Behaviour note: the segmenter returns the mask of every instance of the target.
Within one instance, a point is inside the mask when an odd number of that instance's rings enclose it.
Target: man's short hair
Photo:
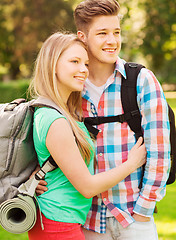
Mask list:
[[[78,31],[88,30],[88,28],[91,23],[93,18],[99,16],[118,15],[119,11],[120,11],[120,7],[119,3],[115,0],[84,0],[77,6],[74,12],[74,17],[76,26]]]

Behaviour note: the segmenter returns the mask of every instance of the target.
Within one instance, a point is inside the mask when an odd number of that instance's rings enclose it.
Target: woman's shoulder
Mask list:
[[[66,118],[60,113],[57,110],[46,107],[41,107],[43,108],[36,108],[34,114],[34,137],[45,144],[46,137],[48,133],[48,131],[51,126],[55,122],[59,119],[60,126],[61,124],[63,128],[66,121],[67,122]]]
[[[36,108],[34,114],[34,127],[39,130],[43,132],[45,128],[46,132],[54,121],[58,119],[62,119],[66,121],[67,121],[65,117],[66,116],[64,116],[56,110],[51,108],[45,107],[41,107],[43,108]]]

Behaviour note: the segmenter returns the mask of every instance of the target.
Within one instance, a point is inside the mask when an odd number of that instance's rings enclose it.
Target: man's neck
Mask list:
[[[110,76],[113,74],[115,66],[115,64],[105,64],[92,62],[92,64],[90,61],[89,66],[89,80],[96,86],[101,86],[105,84]]]

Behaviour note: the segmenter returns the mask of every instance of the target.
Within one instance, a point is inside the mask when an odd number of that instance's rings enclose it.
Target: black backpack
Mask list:
[[[124,114],[119,115],[115,116],[101,117],[87,117],[84,121],[86,126],[90,133],[92,133],[95,138],[99,131],[97,128],[93,127],[95,125],[99,125],[104,123],[115,122],[121,122],[119,123],[127,122],[132,131],[136,134],[135,135],[136,140],[141,136],[143,136],[143,132],[141,126],[141,115],[138,107],[137,100],[137,92],[136,88],[137,78],[140,71],[144,66],[140,64],[132,63],[131,64],[130,62],[125,64],[125,69],[127,77],[127,80],[122,77],[121,94],[121,98]],[[174,113],[170,106],[168,104],[169,111],[170,133],[171,155],[171,165],[169,177],[167,181],[167,185],[170,184],[174,183],[174,182],[176,178],[176,135],[175,118]]]

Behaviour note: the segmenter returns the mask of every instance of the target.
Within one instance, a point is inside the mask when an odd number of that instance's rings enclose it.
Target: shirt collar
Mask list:
[[[115,77],[117,73],[117,70],[126,80],[126,74],[124,66],[125,62],[126,64],[125,60],[124,60],[119,57],[118,58],[116,62],[114,74]]]
[[[82,92],[82,97],[86,99],[86,100],[91,102],[90,96],[88,90],[87,91],[85,84]]]
[[[115,66],[114,75],[114,79],[115,78],[118,71],[126,80],[126,74],[125,70],[124,65],[126,62],[126,61],[122,59],[119,57],[118,56]],[[84,88],[82,92],[82,97],[88,100],[90,100],[90,97],[88,92],[85,86],[84,87]]]

